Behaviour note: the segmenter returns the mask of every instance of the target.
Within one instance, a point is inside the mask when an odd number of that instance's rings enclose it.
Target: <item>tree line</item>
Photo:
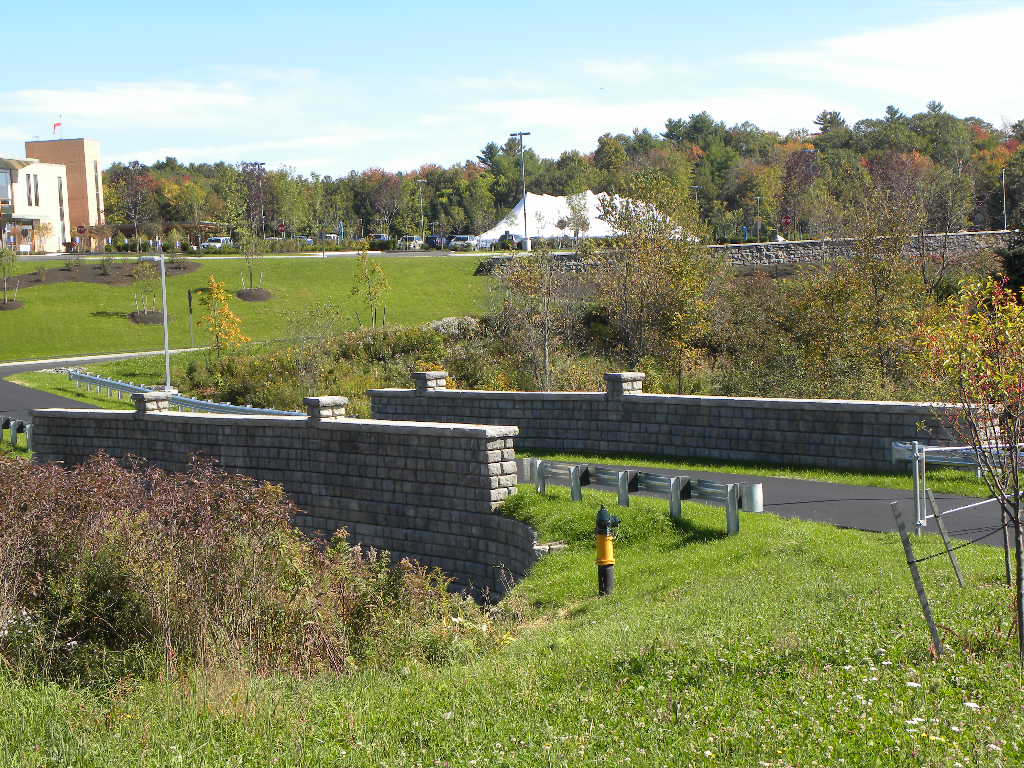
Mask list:
[[[723,243],[783,236],[789,239],[850,235],[856,215],[878,184],[914,198],[924,232],[1003,228],[1004,189],[1009,226],[1018,228],[1024,219],[1024,120],[1002,128],[975,117],[957,117],[934,101],[922,112],[908,116],[891,105],[881,117],[849,123],[839,112],[824,110],[815,119],[816,131],[795,130],[783,135],[746,122],[729,127],[706,112],[667,121],[661,133],[638,129],[629,134],[602,134],[590,154],[571,149],[549,159],[526,147],[524,155],[527,190],[537,194],[570,195],[587,190],[620,194],[636,170],[657,170],[671,185],[675,196],[692,198],[711,240]],[[288,167],[268,169],[263,162],[183,164],[172,156],[148,166],[138,162],[114,163],[103,174],[109,228],[92,236],[173,237],[194,243],[210,232],[246,232],[255,239],[284,234],[317,235],[341,231],[352,240],[377,232],[393,237],[421,233],[480,233],[501,220],[521,197],[519,144],[513,137],[503,143],[489,142],[476,156],[448,167],[429,163],[407,173],[371,168],[336,178],[315,173],[303,175]]]

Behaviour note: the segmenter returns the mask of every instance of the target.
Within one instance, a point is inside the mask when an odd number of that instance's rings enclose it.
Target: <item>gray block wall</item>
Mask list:
[[[514,426],[408,423],[337,418],[339,398],[319,398],[324,407],[310,406],[310,417],[234,416],[167,412],[156,402],[138,399],[138,412],[66,409],[47,409],[33,411],[35,461],[78,463],[101,450],[115,456],[139,455],[170,471],[183,471],[194,453],[214,458],[226,469],[282,485],[303,512],[294,522],[303,531],[329,533],[346,526],[352,541],[393,552],[394,561],[406,556],[445,570],[461,589],[502,591],[509,577],[518,581],[534,561],[534,532],[527,524],[499,515],[496,510],[516,488],[517,479],[513,441],[518,431]]]
[[[513,424],[520,428],[517,444],[521,450],[549,452],[641,454],[787,464],[869,471],[891,471],[891,442],[898,441],[947,442],[949,435],[935,406],[916,403],[717,397],[642,394],[643,373],[606,373],[607,392],[499,392],[444,389],[434,377],[431,390],[382,389],[369,391],[374,418],[387,419]]]
[[[820,263],[833,258],[847,257],[853,254],[857,241],[843,238],[839,239],[727,244],[709,246],[709,252],[732,264],[742,266]],[[923,254],[942,254],[948,257],[974,255],[1008,246],[1013,233],[1005,230],[928,234],[912,238],[906,249],[906,255],[913,256]],[[518,256],[510,255],[497,255],[484,260],[478,268],[476,274],[491,274],[498,266]],[[556,254],[556,260],[568,271],[582,270],[588,267],[573,253]]]

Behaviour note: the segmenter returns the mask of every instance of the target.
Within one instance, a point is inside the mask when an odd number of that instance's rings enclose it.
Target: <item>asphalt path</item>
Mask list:
[[[400,251],[372,251],[327,251],[324,255],[317,251],[280,254],[259,254],[260,259],[277,260],[335,258],[355,258],[364,253],[375,258],[431,258],[453,256],[475,255],[483,258],[506,252],[484,251],[418,250]],[[222,260],[240,260],[245,257],[239,254],[217,255],[215,250],[199,254],[191,253],[181,255],[186,259],[195,258],[200,262]],[[64,261],[68,258],[68,254],[20,255],[19,261],[27,262]],[[140,254],[121,254],[111,257],[116,260],[137,260],[138,256],[148,254],[144,252]],[[81,261],[102,261],[106,256],[93,254],[81,254]]]
[[[914,517],[911,491],[849,485],[809,480],[714,472],[676,470],[650,467],[601,464],[600,466],[619,470],[626,469],[642,470],[670,476],[683,475],[691,478],[730,483],[762,483],[764,511],[784,517],[829,523],[838,527],[878,532],[888,532],[897,530],[890,506],[891,502],[897,501],[905,523],[912,531]],[[951,537],[968,541],[982,536],[980,543],[1002,546],[1002,531],[986,532],[999,527],[1001,522],[997,504],[991,503],[978,508],[953,513],[943,519]],[[938,509],[945,511],[975,502],[980,499],[946,494],[935,494]],[[932,519],[926,527],[927,532],[939,533]],[[520,479],[524,477],[523,460],[519,460]],[[611,490],[615,488],[594,485],[589,487]]]
[[[9,416],[19,420],[28,420],[30,410],[44,408],[90,408],[94,406],[13,383],[7,377],[23,372],[86,364],[90,362],[109,361],[152,355],[163,354],[162,350],[153,352],[74,357],[22,362],[0,363],[0,417]]]

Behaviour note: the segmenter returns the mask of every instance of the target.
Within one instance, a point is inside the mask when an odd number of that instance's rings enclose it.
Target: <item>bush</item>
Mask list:
[[[464,645],[463,622],[450,622],[452,614],[475,615],[476,605],[446,591],[447,579],[440,573],[405,560],[392,568],[387,554],[348,546],[343,532],[324,543],[305,538],[289,524],[296,510],[280,487],[225,472],[199,460],[185,474],[172,474],[131,459],[126,466],[101,454],[71,469],[0,456],[0,621],[0,657],[11,671],[30,679],[105,681],[127,675],[144,676],[222,665],[258,673],[341,671],[363,662],[384,663],[412,658],[440,661]]]

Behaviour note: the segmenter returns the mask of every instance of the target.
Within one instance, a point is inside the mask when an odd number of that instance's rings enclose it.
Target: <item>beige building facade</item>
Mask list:
[[[80,138],[25,142],[25,158],[0,158],[0,226],[4,245],[24,253],[35,251],[62,251],[69,243],[78,242],[91,246],[96,241],[90,228],[105,224],[100,145],[96,140]]]
[[[67,173],[64,165],[40,162],[33,158],[0,158],[0,228],[4,245],[20,253],[61,251],[72,235]]]

